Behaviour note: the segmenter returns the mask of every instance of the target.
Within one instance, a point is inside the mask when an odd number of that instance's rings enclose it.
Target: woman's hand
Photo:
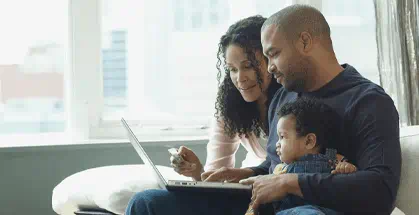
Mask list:
[[[254,171],[248,168],[241,168],[243,169],[237,168],[231,168],[223,167],[217,170],[204,172],[201,176],[202,181],[211,182],[229,182],[236,183],[243,179],[245,179],[253,175]]]
[[[203,171],[203,167],[199,159],[193,151],[186,147],[182,146],[178,149],[178,153],[182,160],[182,161],[177,160],[174,156],[170,156],[171,165],[177,173],[188,177],[192,177],[194,180],[199,181],[201,180],[201,174]]]

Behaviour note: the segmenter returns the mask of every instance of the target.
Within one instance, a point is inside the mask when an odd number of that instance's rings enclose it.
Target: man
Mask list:
[[[330,36],[330,29],[323,15],[313,7],[301,5],[294,5],[283,9],[270,17],[265,23],[261,33],[264,53],[269,59],[269,70],[284,87],[279,90],[271,103],[269,113],[269,124],[270,134],[267,147],[268,155],[265,162],[257,167],[246,169],[223,168],[214,172],[203,173],[202,178],[208,181],[226,180],[251,169],[256,177],[242,180],[243,184],[253,184],[252,204],[255,209],[264,204],[269,204],[291,194],[299,196],[316,205],[347,213],[369,212],[390,214],[394,205],[400,177],[401,161],[398,114],[391,99],[382,88],[365,79],[350,65],[339,65],[334,53]],[[316,174],[294,174],[268,175],[280,161],[276,154],[277,130],[278,117],[276,111],[283,103],[295,100],[298,97],[314,97],[320,99],[334,109],[342,118],[342,141],[335,144],[335,148],[358,167],[358,171],[348,175]],[[218,214],[245,214],[248,202],[247,197],[215,194],[157,191],[148,191],[139,194],[131,200],[126,214]]]
[[[358,172],[346,175],[304,174],[295,175],[291,174],[253,178],[241,182],[245,184],[254,184],[252,200],[255,206],[281,199],[288,194],[293,194],[319,205],[344,212],[376,212],[390,213],[393,209],[400,178],[401,161],[398,114],[390,97],[385,93],[383,89],[364,78],[350,65],[339,65],[334,53],[330,36],[330,29],[323,15],[317,10],[308,6],[294,5],[277,12],[266,21],[262,29],[262,42],[264,53],[269,59],[268,69],[285,88],[279,91],[271,104],[270,113],[270,134],[268,146],[268,159],[261,165],[253,169],[257,175],[267,174],[280,162],[275,151],[275,143],[278,137],[275,133],[278,117],[273,111],[285,102],[295,99],[300,96],[320,98],[338,112],[344,121],[342,129],[344,135],[341,142],[336,144],[336,148],[359,168]]]

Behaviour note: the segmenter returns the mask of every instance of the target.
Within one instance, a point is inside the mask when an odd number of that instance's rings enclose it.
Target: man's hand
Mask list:
[[[242,184],[249,185],[253,185],[251,203],[253,210],[257,210],[258,207],[262,204],[270,203],[274,201],[282,200],[286,195],[290,194],[294,194],[302,197],[301,191],[298,185],[298,174],[287,174],[275,175],[271,174],[271,175],[258,176],[249,178],[244,180],[239,181]]]
[[[223,167],[219,169],[212,171],[208,171],[201,174],[201,177],[202,181],[211,182],[229,182],[236,183],[243,179],[247,178],[253,175],[254,171],[249,168],[241,168],[243,169],[237,168],[231,168]]]

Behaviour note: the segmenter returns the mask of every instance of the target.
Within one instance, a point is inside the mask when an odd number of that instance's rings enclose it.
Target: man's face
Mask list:
[[[305,86],[307,79],[307,74],[309,66],[309,62],[307,58],[302,55],[297,49],[293,41],[293,40],[286,38],[285,34],[280,32],[275,24],[265,27],[261,34],[261,39],[264,55],[269,59],[268,67],[268,71],[274,75],[278,83],[282,84],[287,91],[293,91],[300,92],[305,90]]]
[[[296,129],[296,121],[295,116],[291,114],[280,118],[277,125],[277,132],[279,139],[276,145],[276,151],[282,162],[289,164],[297,160],[308,152],[306,148],[306,136],[298,136]]]

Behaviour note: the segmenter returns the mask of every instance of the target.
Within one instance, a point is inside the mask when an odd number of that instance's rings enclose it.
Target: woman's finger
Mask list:
[[[201,180],[204,181],[212,174],[216,171],[211,170],[213,171],[208,171],[201,174]]]
[[[187,161],[183,161],[181,162],[174,165],[176,165],[180,168],[185,169],[196,169],[196,166],[198,166],[194,163],[192,163]]]
[[[183,161],[182,160],[175,158],[177,157],[171,156],[170,157],[170,161],[171,163],[177,165],[175,164],[179,164]]]
[[[224,181],[225,180],[224,173],[225,172],[217,171],[211,174],[207,177],[206,178],[204,181],[207,182]]]
[[[180,172],[181,171],[183,173],[185,173],[192,172],[196,170],[196,164],[195,166],[189,167],[180,167],[178,168]]]
[[[194,152],[190,149],[184,146],[181,146],[178,150],[178,154],[184,158],[188,159],[190,156],[194,155]]]

